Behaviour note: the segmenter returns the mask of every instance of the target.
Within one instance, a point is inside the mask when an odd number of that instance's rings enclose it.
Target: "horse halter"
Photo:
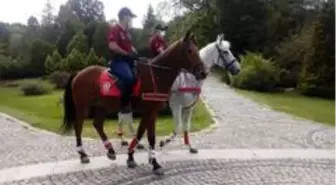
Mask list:
[[[221,62],[224,63],[224,67],[226,70],[232,66],[236,61],[236,60],[235,58],[227,64],[223,62],[224,60],[225,62],[225,59],[222,53],[222,51],[219,47],[218,43],[216,43],[216,48],[218,52],[217,64],[218,64],[220,59],[223,61]]]

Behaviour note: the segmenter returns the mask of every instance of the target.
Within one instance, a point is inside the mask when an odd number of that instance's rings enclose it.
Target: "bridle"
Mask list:
[[[195,71],[199,73],[203,66],[203,63],[200,62],[200,63],[192,67],[191,71],[184,68],[179,69],[171,68],[173,67],[168,67],[160,65],[157,65],[152,63],[144,62],[140,60],[139,60],[135,63],[137,63],[148,66],[151,68],[153,68],[157,69],[173,71],[178,73],[183,72],[189,72],[193,74],[194,74]],[[183,47],[182,51],[182,56],[186,57],[185,58],[185,60],[189,60],[188,57],[186,49],[188,45],[189,44],[185,44]],[[197,71],[198,70],[200,71]]]
[[[235,57],[232,61],[231,61],[228,63],[227,64],[223,62],[224,61],[226,61],[226,60],[223,55],[222,52],[222,51],[219,47],[218,43],[215,44],[215,45],[218,52],[217,64],[218,64],[220,59],[222,60],[222,64],[223,63],[224,63],[224,67],[226,70],[232,66],[236,61]]]

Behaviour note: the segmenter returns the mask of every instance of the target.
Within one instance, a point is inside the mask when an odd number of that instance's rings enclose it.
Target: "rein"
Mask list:
[[[217,43],[216,44],[216,48],[218,52],[217,64],[218,62],[219,64],[219,59],[222,59],[220,60],[225,61],[225,59],[223,55],[222,56],[222,52],[219,47]],[[226,70],[234,64],[236,60],[234,59],[231,61],[226,65],[224,65],[224,66]]]
[[[163,66],[157,65],[150,63],[139,61],[136,62],[138,63],[147,66],[149,66],[150,73],[151,79],[153,85],[154,91],[153,93],[142,93],[142,99],[148,101],[164,102],[168,100],[169,96],[169,92],[168,94],[164,93],[159,93],[157,89],[157,83],[154,75],[153,68],[158,69],[174,71],[179,71],[171,68]]]

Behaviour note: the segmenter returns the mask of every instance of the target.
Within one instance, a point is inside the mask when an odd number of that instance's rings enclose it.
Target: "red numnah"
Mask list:
[[[120,92],[119,88],[118,88],[116,83],[117,79],[115,77],[111,77],[107,69],[101,73],[99,80],[100,87],[100,91],[103,96],[115,96],[119,97],[121,93]],[[140,94],[140,90],[141,84],[140,80],[137,80],[137,81],[133,88],[133,95],[135,96],[139,96]]]

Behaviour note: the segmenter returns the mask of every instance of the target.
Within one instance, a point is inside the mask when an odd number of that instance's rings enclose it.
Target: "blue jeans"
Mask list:
[[[110,63],[110,70],[112,74],[116,76],[119,80],[119,84],[121,92],[121,101],[122,105],[122,112],[126,113],[130,111],[128,110],[123,110],[124,109],[126,109],[130,103],[130,99],[132,94],[132,88],[134,84],[135,80],[135,76],[134,76],[131,64],[129,62],[122,60],[115,60],[111,62]]]

